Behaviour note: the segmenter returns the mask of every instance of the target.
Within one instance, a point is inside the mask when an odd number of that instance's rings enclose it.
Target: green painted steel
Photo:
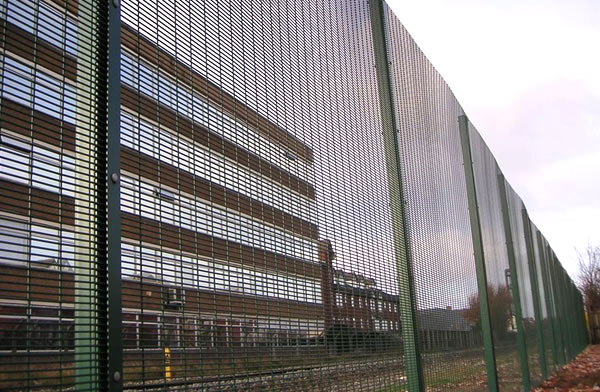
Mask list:
[[[557,273],[558,273],[556,256],[552,252],[551,259],[552,280],[554,289],[554,301],[556,309],[556,319],[555,323],[558,331],[557,338],[557,348],[558,366],[560,367],[566,363],[564,344],[564,336],[565,332],[563,323],[563,319],[564,311],[562,307],[561,295],[561,288]]]
[[[548,252],[548,246],[540,231],[538,231],[538,243],[540,247],[540,255],[542,255],[542,272],[545,289],[545,298],[547,310],[547,314],[548,326],[550,330],[551,341],[550,342],[552,349],[552,368],[557,369],[557,332],[555,328],[555,307],[553,297],[553,287],[549,275],[549,270],[550,256]]]
[[[392,206],[392,214],[398,279],[401,299],[400,305],[404,358],[409,391],[424,391],[425,389],[417,326],[417,309],[415,297],[414,282],[410,254],[405,221],[404,205],[397,133],[398,133],[395,116],[394,100],[389,64],[390,60],[388,56],[383,0],[372,0],[370,3],[371,27],[377,74],[377,79],[384,139],[388,184]]]
[[[561,335],[561,353],[562,359],[561,363],[562,365],[566,364],[569,360],[568,351],[568,344],[567,337],[569,333],[569,327],[566,322],[568,313],[568,309],[566,305],[565,296],[566,295],[562,273],[562,269],[555,254],[555,277],[557,281],[558,290],[557,297],[558,302],[560,311],[559,314],[558,319],[561,325],[562,334]]]
[[[522,376],[522,384],[525,391],[529,391],[531,387],[526,343],[521,306],[521,299],[518,278],[518,274],[512,233],[510,221],[509,208],[506,191],[506,184],[504,176],[501,172],[498,176],[499,189],[502,208],[503,222],[506,239],[506,245],[510,268],[512,292],[512,302],[514,309],[517,328],[517,338]]]
[[[120,159],[120,123],[121,101],[120,95],[121,83],[120,63],[121,59],[121,39],[120,1],[108,3],[107,50],[108,57],[107,92],[107,164],[106,179],[108,191],[107,196],[108,236],[107,247],[108,269],[107,267],[108,282],[108,372],[107,376],[108,390],[112,392],[123,391],[123,337],[122,316],[123,312],[121,286],[122,282],[121,269],[121,246]]]
[[[542,319],[544,329],[549,329],[548,333],[547,335],[544,330],[545,347],[547,351],[550,350],[553,354],[554,350],[553,344],[554,340],[554,333],[550,319],[550,310],[551,302],[549,292],[550,288],[546,278],[546,267],[545,269],[546,260],[544,240],[540,231],[536,229],[537,245],[538,245],[539,265],[540,271],[537,271],[542,280],[544,296],[540,299],[544,301],[546,312],[545,318]],[[552,369],[549,366],[547,361],[547,373],[551,373]],[[552,360],[548,356],[546,350],[545,357],[546,361]]]
[[[75,215],[74,306],[75,378],[74,382],[76,391],[87,391],[98,390],[102,383],[101,369],[104,361],[101,343],[104,324],[99,321],[103,309],[102,296],[103,287],[102,264],[104,228],[96,215],[104,211],[102,203],[102,190],[91,192],[98,184],[102,183],[102,136],[99,127],[102,120],[94,116],[94,108],[101,103],[99,100],[102,86],[95,74],[98,61],[101,56],[98,46],[98,39],[101,28],[93,1],[82,1],[80,5],[84,11],[79,14],[77,77],[82,82],[77,90],[77,100],[80,104],[77,108],[76,157],[75,164],[78,168],[75,183]]]
[[[481,322],[485,352],[485,360],[487,372],[488,391],[498,391],[498,386],[494,348],[490,318],[488,300],[487,282],[481,231],[479,219],[479,213],[477,201],[477,191],[475,185],[469,130],[468,119],[464,114],[458,118],[460,132],[466,183],[467,187],[468,204],[477,275],[477,281],[479,297]]]
[[[125,389],[258,390],[345,390],[410,391],[479,389],[486,376],[488,391],[529,389],[587,348],[584,299],[500,169],[492,154],[448,86],[383,0],[280,3],[267,7],[255,2],[158,2],[2,0],[0,10],[0,300],[0,390],[44,392],[50,390],[120,392]]]
[[[560,274],[560,265],[555,255],[553,255],[553,261],[554,279],[556,283],[556,289],[555,298],[558,304],[557,319],[561,332],[559,338],[559,365],[565,365],[568,361],[566,343],[565,337],[568,333],[568,327],[565,323],[566,309],[564,305],[564,289]]]
[[[525,239],[527,247],[528,261],[532,291],[534,310],[535,314],[537,342],[539,350],[539,360],[542,371],[542,379],[547,378],[548,372],[546,362],[546,356],[542,322],[543,318],[540,302],[541,302],[538,277],[537,273],[536,262],[534,247],[532,235],[532,230],[526,209],[522,210],[523,221],[525,229]]]

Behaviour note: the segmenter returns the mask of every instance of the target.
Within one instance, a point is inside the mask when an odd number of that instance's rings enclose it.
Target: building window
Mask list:
[[[31,107],[33,103],[32,95],[33,87],[32,79],[33,80],[32,70],[27,66],[8,57],[1,57],[3,61],[2,96],[22,105],[27,107]]]
[[[161,339],[163,347],[179,347],[179,318],[171,316],[162,316],[161,331]]]
[[[335,295],[336,303],[337,307],[342,307],[343,305],[343,297],[341,293],[336,293]]]
[[[159,324],[157,321],[157,315],[140,314],[138,316],[139,346],[142,348],[159,348]]]
[[[73,197],[75,188],[74,167],[74,159],[70,157],[27,143],[15,137],[2,134],[0,138],[0,178],[10,181],[21,183],[51,192]]]
[[[27,107],[31,107],[46,114],[67,122],[74,124],[76,119],[76,88],[70,84],[60,81],[45,73],[38,69],[33,69],[26,65],[16,60],[6,56],[1,57],[4,64],[2,82],[2,96]]]
[[[44,226],[32,225],[22,222],[4,219],[0,218],[0,243],[2,243],[0,250],[0,261],[17,262],[25,262],[30,261],[48,267],[52,265],[70,270],[73,265],[74,245],[74,233]]]
[[[177,285],[199,289],[215,290],[232,294],[238,293],[247,295],[266,296],[295,301],[314,303],[321,303],[321,285],[318,280],[266,271],[258,271],[213,260],[206,260],[164,251],[122,243],[122,276],[137,279],[155,279]]]
[[[26,261],[29,250],[29,246],[28,225],[24,223],[2,219],[0,219],[0,242],[2,245],[0,248],[0,261]]]
[[[0,351],[20,351],[24,350],[39,351],[61,351],[74,350],[74,332],[73,313],[72,309],[44,308],[29,308],[8,306],[3,309],[3,314],[0,318]]]
[[[77,24],[70,18],[66,17],[64,11],[60,12],[55,9],[49,4],[43,1],[23,0],[8,0],[7,5],[6,17],[7,21],[32,34],[61,49],[74,56],[77,56]]]
[[[208,319],[198,319],[198,341],[199,347],[210,348],[215,346],[214,327],[214,320]]]
[[[125,313],[122,316],[122,325],[123,347],[126,349],[133,349],[138,348],[138,331],[137,314]]]
[[[196,332],[197,331],[196,318],[186,317],[183,321],[181,329],[181,333],[182,347],[196,347],[197,343],[197,339]]]

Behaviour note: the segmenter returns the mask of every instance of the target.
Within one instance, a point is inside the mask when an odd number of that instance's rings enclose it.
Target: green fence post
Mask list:
[[[577,350],[579,354],[586,346],[587,335],[587,331],[585,323],[585,317],[583,304],[581,301],[579,289],[575,286],[575,307],[578,311],[576,313],[576,317],[578,321],[579,328],[578,329],[579,333],[578,334],[578,345]]]
[[[563,327],[563,334],[562,341],[563,339],[564,360],[564,364],[567,364],[570,360],[570,354],[568,337],[569,335],[569,327],[566,321],[568,314],[568,306],[566,300],[566,289],[564,280],[562,274],[562,268],[558,258],[556,258],[557,278],[559,281],[560,293],[559,300],[561,304],[561,317],[558,319],[561,320]]]
[[[575,313],[576,313],[575,317],[577,320],[578,327],[577,342],[577,353],[579,354],[585,347],[585,339],[587,339],[587,330],[585,324],[585,320],[584,309],[583,305],[580,301],[580,294],[579,290],[575,284],[574,293],[575,291],[574,305]]]
[[[97,67],[101,53],[98,43],[101,28],[98,23],[97,6],[95,2],[88,0],[79,2],[77,41],[77,112],[75,142],[75,214],[74,289],[74,370],[76,391],[90,391],[100,389],[102,366],[100,355],[101,326],[99,322],[102,304],[97,295],[103,289],[104,277],[101,272],[102,267],[99,257],[104,251],[101,239],[99,216],[105,211],[98,199],[98,185],[104,178],[101,165],[102,151],[97,151],[102,138],[99,121],[95,111],[98,106],[101,88],[97,75]]]
[[[120,90],[121,87],[120,74],[121,49],[120,44],[120,32],[121,28],[120,13],[120,1],[112,1],[108,7],[108,64],[107,87],[108,94],[107,111],[107,178],[108,190],[107,201],[108,215],[107,242],[108,266],[108,345],[108,378],[109,392],[120,392],[123,388],[123,356],[122,323],[121,274],[121,241],[120,198]]]
[[[573,357],[576,357],[578,353],[577,348],[577,334],[578,330],[576,310],[575,291],[574,285],[569,276],[569,284],[570,292],[569,296],[570,308],[571,315],[570,320],[575,321],[575,328],[572,328],[571,331],[572,339],[571,337],[572,343]]]
[[[557,297],[557,289],[554,274],[554,263],[551,249],[549,245],[546,245],[547,264],[548,276],[549,282],[552,288],[551,292],[552,316],[552,323],[554,332],[553,341],[553,345],[555,349],[553,353],[554,365],[556,369],[560,366],[560,336],[561,332],[558,320],[558,304],[556,299]]]
[[[581,327],[581,331],[580,338],[581,340],[580,345],[581,343],[580,351],[586,348],[588,344],[590,344],[588,331],[587,329],[587,325],[585,317],[585,307],[583,298],[582,293],[578,290],[577,294],[578,300],[578,308],[580,309],[579,316]]]
[[[542,375],[542,379],[546,379],[548,375],[546,363],[545,348],[542,323],[542,315],[540,301],[540,294],[535,255],[531,226],[529,217],[526,209],[522,209],[522,216],[529,269],[530,273],[530,281],[532,289],[534,312],[536,320],[536,331],[539,354],[539,358]]]
[[[566,314],[569,321],[573,320],[572,315],[571,293],[571,289],[569,280],[567,278],[566,273],[563,269],[562,273],[562,277],[565,285],[565,292],[566,309],[567,313]],[[568,348],[569,362],[573,359],[574,355],[573,344],[573,326],[569,325],[567,337]]]
[[[555,327],[555,306],[553,296],[554,288],[550,276],[550,270],[549,266],[550,262],[549,251],[549,247],[545,241],[542,244],[542,237],[540,232],[538,230],[538,244],[540,247],[540,254],[542,258],[541,268],[542,266],[542,275],[544,283],[547,314],[547,322],[550,329],[552,352],[552,361],[553,369],[557,368],[557,331]]]
[[[563,282],[564,280],[566,294],[565,296],[566,304],[566,308],[567,320],[573,320],[573,312],[571,300],[572,293],[571,290],[571,282],[566,271],[561,267]],[[569,361],[571,361],[575,356],[574,342],[573,339],[574,328],[570,327],[568,330],[568,336],[567,334],[568,341],[568,345]]]
[[[541,232],[538,230],[536,230],[537,241],[538,247],[538,252],[540,260],[539,264],[540,268],[539,274],[542,278],[542,283],[544,291],[544,298],[539,299],[544,301],[545,305],[546,313],[546,318],[543,323],[546,324],[550,331],[550,342],[545,341],[545,346],[550,343],[552,347],[552,352],[554,352],[554,333],[552,325],[550,316],[551,312],[550,306],[551,302],[549,292],[551,289],[546,278],[546,259],[544,241]],[[549,358],[545,358],[546,362]],[[551,371],[551,369],[547,369],[547,371]]]
[[[560,274],[559,276],[562,282],[564,289],[563,299],[564,303],[565,317],[566,320],[571,320],[570,315],[569,287],[568,282],[566,278],[565,273],[561,264],[560,269]],[[567,362],[571,361],[573,357],[573,354],[571,338],[572,329],[570,325],[565,328],[566,334],[566,342],[567,354],[568,358]]]
[[[487,292],[487,282],[482,235],[481,230],[473,165],[469,132],[469,124],[468,119],[464,114],[459,117],[459,127],[463,157],[463,164],[467,189],[468,203],[476,269],[477,281],[480,303],[480,314],[485,352],[485,360],[488,379],[488,391],[498,391],[498,386],[493,339],[491,325]]]
[[[523,322],[520,298],[520,292],[518,282],[518,274],[517,270],[513,239],[510,221],[510,217],[505,178],[503,174],[499,172],[498,177],[499,191],[503,218],[503,222],[509,265],[511,279],[510,279],[513,304],[517,328],[517,339],[522,375],[522,383],[525,391],[529,391],[531,388],[525,334]]]
[[[564,312],[562,304],[562,289],[558,275],[557,260],[553,251],[552,253],[552,276],[554,283],[554,287],[556,288],[554,297],[556,306],[556,314],[557,324],[559,331],[558,335],[559,361],[559,365],[564,365],[566,362],[564,340],[565,329],[563,324]]]
[[[371,27],[374,50],[384,140],[384,144],[394,233],[395,255],[397,266],[397,275],[400,298],[400,314],[401,318],[405,369],[407,374],[408,388],[410,392],[425,391],[417,325],[417,310],[411,259],[406,227],[398,140],[394,100],[386,39],[384,5],[383,0],[370,0]]]

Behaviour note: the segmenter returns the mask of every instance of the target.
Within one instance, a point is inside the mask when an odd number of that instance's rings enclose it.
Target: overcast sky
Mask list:
[[[388,0],[389,4],[424,52],[447,81],[473,123],[485,139],[509,181],[525,202],[531,218],[545,235],[572,277],[578,272],[575,248],[582,249],[589,243],[600,244],[600,1],[592,0],[514,0],[492,1],[458,0],[422,0],[416,1]]]

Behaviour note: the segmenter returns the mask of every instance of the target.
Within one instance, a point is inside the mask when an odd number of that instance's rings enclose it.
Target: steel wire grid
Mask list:
[[[522,319],[521,323],[525,332],[529,373],[530,380],[533,385],[539,383],[541,379],[541,369],[539,361],[539,348],[537,344],[536,327],[538,321],[534,309],[534,293],[528,261],[527,248],[525,238],[525,230],[523,223],[521,212],[523,208],[523,203],[517,194],[516,194],[509,185],[507,189],[511,227],[514,238],[514,244],[517,267],[517,279],[521,296]]]
[[[26,1],[7,0],[0,2],[1,44],[0,183],[0,390],[44,390],[74,387],[80,390],[94,390],[102,386],[97,377],[106,368],[106,288],[103,283],[106,270],[105,236],[106,222],[97,218],[106,212],[104,184],[105,136],[103,132],[105,88],[103,77],[104,69],[98,67],[102,48],[99,28],[106,19],[105,10],[85,2],[67,1]]]
[[[284,388],[302,390],[338,388],[367,389],[403,382],[398,295],[390,211],[370,29],[368,3],[323,2],[318,4],[282,2],[267,6],[261,2],[189,2],[140,4],[125,1],[122,6],[122,116],[123,236],[124,384],[211,383],[221,388],[279,388],[281,373],[294,370]],[[375,363],[385,371],[377,377],[356,377],[369,373]]]
[[[85,0],[0,0],[0,390],[138,390],[142,389],[334,391],[515,390],[537,384],[553,370],[571,359],[587,345],[582,297],[503,176],[492,155],[448,87],[383,1],[270,2],[254,1],[97,2]]]
[[[522,387],[522,377],[517,339],[518,327],[515,314],[512,284],[515,280],[509,265],[505,234],[502,215],[501,196],[497,178],[500,171],[494,158],[484,141],[473,126],[469,123],[469,129],[477,194],[485,257],[485,265],[487,281],[487,292],[490,315],[499,388],[508,391],[519,391]]]
[[[459,388],[463,390],[478,389],[477,382],[470,382],[474,375],[485,376],[481,328],[474,327],[478,314],[475,302],[479,299],[467,203],[467,195],[458,125],[458,118],[462,110],[447,85],[429,62],[391,11],[387,9],[388,44],[396,103],[396,109],[406,208],[407,231],[415,279],[417,310],[419,322],[419,338],[423,353],[424,376],[426,388]]]

